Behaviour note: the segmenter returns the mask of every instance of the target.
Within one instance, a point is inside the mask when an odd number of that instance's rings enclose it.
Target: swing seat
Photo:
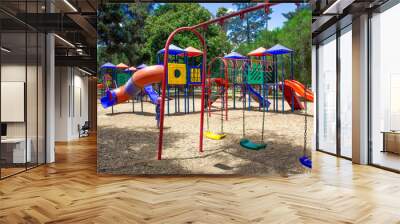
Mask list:
[[[264,143],[255,143],[248,139],[241,139],[240,141],[240,145],[245,148],[251,150],[258,150],[265,149],[267,145]]]
[[[224,138],[225,136],[226,138],[226,134],[218,134],[207,131],[205,133],[205,137],[211,139],[216,140],[220,140]]]
[[[301,156],[303,157],[299,158],[300,163],[304,166],[311,169],[312,167],[312,160],[306,156]]]

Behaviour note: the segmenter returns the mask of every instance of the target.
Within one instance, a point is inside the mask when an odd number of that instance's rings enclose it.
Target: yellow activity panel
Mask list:
[[[181,85],[186,84],[187,80],[186,77],[187,75],[186,70],[186,66],[185,64],[169,63],[168,66],[168,84],[174,84]]]
[[[201,82],[201,72],[200,68],[191,68],[191,75],[190,79],[191,79],[190,81],[195,83],[196,82]]]

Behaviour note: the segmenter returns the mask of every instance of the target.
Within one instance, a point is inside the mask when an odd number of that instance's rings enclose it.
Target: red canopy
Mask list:
[[[125,69],[129,67],[129,66],[123,63],[121,63],[115,66],[119,69]]]
[[[193,47],[190,46],[184,49],[187,54],[188,57],[194,57],[199,56],[203,54],[203,52]],[[181,55],[183,55],[182,53]]]
[[[260,47],[248,53],[248,56],[260,56],[271,55],[267,53],[266,54],[266,50],[268,50],[262,47]]]

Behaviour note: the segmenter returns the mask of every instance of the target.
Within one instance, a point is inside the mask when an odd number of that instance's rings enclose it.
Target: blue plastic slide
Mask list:
[[[145,86],[144,89],[146,93],[149,97],[152,103],[156,105],[156,113],[157,127],[161,127],[159,126],[160,124],[160,107],[159,100],[158,102],[159,97],[158,93],[153,89],[152,85],[147,85],[149,86]]]
[[[159,96],[157,92],[153,89],[152,85],[149,85],[144,87],[145,92],[147,93],[150,99],[153,104],[157,105],[159,104],[158,100]]]
[[[247,84],[246,85],[246,86],[253,99],[254,99],[259,103],[260,103],[262,107],[264,107],[264,103],[265,103],[267,108],[269,108],[270,104],[271,104],[268,99],[264,99],[258,92],[251,87],[251,85]]]

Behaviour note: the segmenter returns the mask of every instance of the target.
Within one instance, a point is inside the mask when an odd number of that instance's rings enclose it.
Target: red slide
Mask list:
[[[311,90],[307,89],[303,84],[295,80],[285,80],[285,87],[287,86],[293,89],[296,94],[301,97],[304,97],[305,95],[305,99],[310,102],[313,102],[314,100],[314,95]]]
[[[299,98],[296,94],[293,94],[292,89],[290,86],[286,85],[286,81],[285,80],[284,93],[284,97],[287,102],[291,107],[292,105],[292,98],[294,101],[294,110],[303,110],[304,108],[304,107]],[[282,91],[282,85],[279,85],[279,87]]]

